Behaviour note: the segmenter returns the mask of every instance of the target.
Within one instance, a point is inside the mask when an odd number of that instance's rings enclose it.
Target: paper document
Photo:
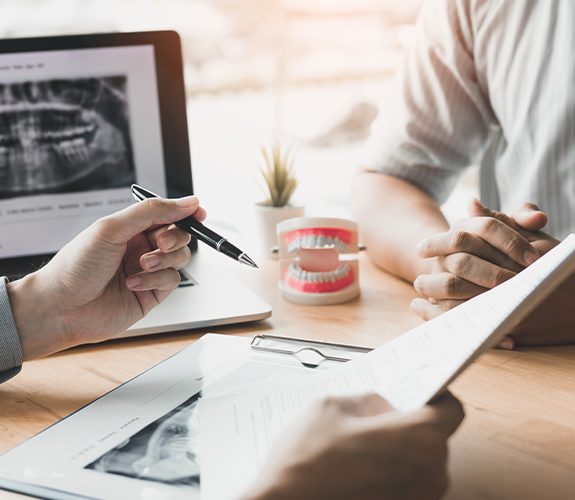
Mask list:
[[[440,316],[415,328],[366,355],[339,368],[298,382],[276,385],[263,384],[256,390],[201,400],[199,406],[202,485],[202,499],[219,499],[236,498],[254,481],[274,442],[290,422],[314,400],[330,395],[359,394],[369,392],[377,392],[399,410],[411,410],[422,406],[439,393],[480,354],[500,340],[570,274],[575,271],[575,235],[571,235],[558,246],[512,279]]]
[[[5,489],[49,499],[86,498],[134,500],[165,499],[199,500],[201,480],[200,472],[201,454],[198,425],[198,402],[202,397],[244,392],[265,382],[302,379],[320,371],[327,371],[341,363],[327,360],[314,370],[306,368],[296,356],[251,348],[251,339],[209,333],[180,352],[165,360],[28,440],[0,457],[0,490]]]

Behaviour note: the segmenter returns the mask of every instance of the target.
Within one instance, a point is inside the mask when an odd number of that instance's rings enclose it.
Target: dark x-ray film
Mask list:
[[[86,467],[100,472],[117,474],[133,478],[154,481],[174,485],[184,485],[199,488],[200,482],[199,449],[199,427],[197,403],[201,395],[200,391],[174,409],[148,425],[123,442],[109,451]]]
[[[94,78],[56,79],[7,83],[0,83],[0,199],[40,194],[77,192],[115,188],[128,186],[136,180],[130,131],[129,109],[127,95],[128,80],[126,76],[119,75]]]

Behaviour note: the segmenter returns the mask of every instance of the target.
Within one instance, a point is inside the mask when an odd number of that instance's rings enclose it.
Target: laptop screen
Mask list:
[[[133,203],[128,186],[135,182],[152,187],[161,195],[166,195],[166,184],[154,45],[124,46],[0,54],[0,258],[54,253],[93,221]]]

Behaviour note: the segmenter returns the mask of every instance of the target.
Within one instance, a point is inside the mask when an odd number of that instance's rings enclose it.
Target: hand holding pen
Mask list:
[[[193,217],[188,217],[179,221],[175,222],[176,226],[192,235],[192,236],[218,251],[231,258],[249,266],[257,268],[257,264],[244,252],[233,245],[226,239],[204,225]],[[143,201],[146,199],[158,197],[159,196],[136,184],[132,184],[131,189],[133,197],[138,201]]]

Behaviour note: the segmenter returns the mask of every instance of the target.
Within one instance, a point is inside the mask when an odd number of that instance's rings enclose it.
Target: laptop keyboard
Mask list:
[[[178,287],[184,287],[195,286],[197,283],[188,273],[183,270],[179,270],[180,280]],[[8,278],[11,282],[19,279],[24,277],[27,273],[15,273],[13,274],[8,274]]]
[[[186,272],[183,270],[179,270],[180,278],[180,282],[178,286],[179,287],[185,287],[194,286],[197,284],[195,280]]]

